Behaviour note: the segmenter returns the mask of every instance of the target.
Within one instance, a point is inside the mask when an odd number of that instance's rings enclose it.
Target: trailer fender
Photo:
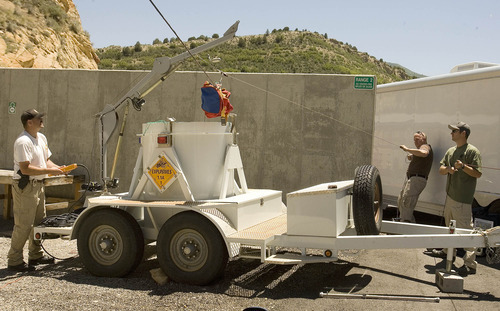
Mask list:
[[[189,212],[195,212],[200,214],[207,218],[218,230],[226,245],[227,250],[230,257],[233,257],[239,254],[239,248],[232,249],[230,244],[226,238],[228,236],[236,232],[236,230],[229,220],[217,209],[205,209],[187,208],[183,207],[181,208],[177,207],[173,207],[172,210],[173,211],[172,215],[161,224],[159,229],[161,229],[161,226],[172,217],[180,213]]]
[[[215,209],[208,210],[202,210],[201,213],[210,220],[219,231],[226,245],[227,250],[230,257],[233,257],[239,254],[239,248],[232,249],[231,245],[228,241],[226,237],[236,232],[236,230],[225,217],[222,213]]]
[[[75,221],[73,225],[73,228],[70,237],[71,240],[75,239],[78,237],[78,233],[82,225],[85,221],[93,212],[106,208],[113,208],[115,207],[107,206],[94,206],[92,207],[88,207],[83,210]]]

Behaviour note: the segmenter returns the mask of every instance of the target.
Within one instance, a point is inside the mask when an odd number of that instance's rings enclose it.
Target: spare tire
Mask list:
[[[355,228],[358,235],[379,235],[383,215],[382,204],[382,187],[381,180],[378,169],[371,165],[364,165],[356,168],[353,189],[353,216]]]

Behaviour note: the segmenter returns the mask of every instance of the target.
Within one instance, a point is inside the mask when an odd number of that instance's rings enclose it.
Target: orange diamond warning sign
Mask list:
[[[168,161],[164,155],[161,155],[156,163],[149,169],[148,174],[152,180],[162,193],[165,189],[164,189],[170,180],[177,175],[176,171]]]

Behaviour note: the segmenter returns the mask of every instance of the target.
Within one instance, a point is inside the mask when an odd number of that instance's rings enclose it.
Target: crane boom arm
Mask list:
[[[98,125],[99,127],[99,139],[101,150],[101,179],[106,182],[108,180],[107,171],[107,144],[109,139],[117,127],[118,116],[116,110],[125,103],[127,105],[132,104],[138,111],[145,102],[143,98],[148,94],[169,76],[182,62],[188,58],[226,42],[234,38],[240,21],[236,21],[224,34],[223,36],[217,39],[173,57],[162,57],[155,59],[152,70],[113,105],[106,105],[102,111],[95,116],[99,119]],[[115,153],[115,164],[118,153],[120,144],[118,144]],[[123,133],[124,124],[123,124],[119,139],[120,140]]]

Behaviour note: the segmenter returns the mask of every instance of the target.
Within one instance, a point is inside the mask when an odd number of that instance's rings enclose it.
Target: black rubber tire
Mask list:
[[[79,255],[85,266],[89,272],[96,276],[115,277],[122,277],[133,271],[138,265],[142,259],[144,252],[144,238],[140,227],[133,217],[128,213],[122,210],[114,208],[106,208],[94,212],[84,220],[78,234],[77,243]]]
[[[160,266],[167,276],[171,279],[177,282],[195,285],[206,285],[220,278],[223,274],[228,261],[228,253],[225,242],[217,228],[204,216],[195,212],[182,212],[169,219],[162,227],[159,233],[157,241],[157,255]]]
[[[357,168],[355,172],[355,176],[353,188],[353,217],[357,235],[378,235],[380,231],[383,216],[382,201],[382,188],[381,179],[377,168],[370,165],[364,165]]]

